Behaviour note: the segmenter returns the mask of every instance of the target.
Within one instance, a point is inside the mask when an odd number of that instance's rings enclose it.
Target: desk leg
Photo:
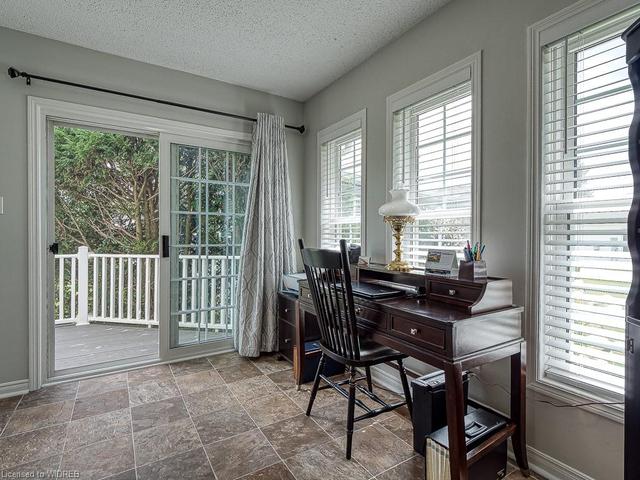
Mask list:
[[[446,407],[449,441],[449,452],[450,460],[451,480],[468,480],[468,467],[466,457],[466,447],[464,429],[464,394],[461,364],[457,363],[445,365],[444,369],[445,375],[446,401]]]
[[[527,457],[526,436],[526,368],[524,362],[523,349],[522,346],[520,352],[511,356],[511,403],[510,408],[511,420],[516,424],[516,428],[512,437],[513,448],[517,464],[524,475],[528,477],[530,473]]]

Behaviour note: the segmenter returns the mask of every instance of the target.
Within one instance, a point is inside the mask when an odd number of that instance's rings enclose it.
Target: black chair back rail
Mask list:
[[[318,249],[304,248],[303,241],[299,240],[303,260],[321,334],[323,346],[337,355],[352,360],[360,360],[359,338],[351,285],[348,258],[344,248],[339,252]]]

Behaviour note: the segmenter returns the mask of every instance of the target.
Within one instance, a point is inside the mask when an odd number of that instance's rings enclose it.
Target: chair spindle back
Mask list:
[[[340,251],[310,248],[305,248],[302,239],[298,240],[305,270],[318,320],[323,346],[335,354],[350,360],[360,360],[360,351],[357,324],[355,314],[346,240],[340,240]]]

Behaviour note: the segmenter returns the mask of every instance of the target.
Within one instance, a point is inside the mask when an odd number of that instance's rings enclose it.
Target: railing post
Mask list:
[[[88,283],[88,256],[89,250],[87,246],[80,246],[78,249],[77,259],[78,285],[78,308],[77,312],[76,325],[88,325],[88,290],[89,292]]]

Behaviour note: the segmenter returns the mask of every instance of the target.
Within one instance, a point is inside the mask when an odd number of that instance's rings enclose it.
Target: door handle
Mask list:
[[[49,246],[49,250],[52,254],[57,255],[59,251],[59,245],[56,241]]]
[[[167,235],[162,235],[162,257],[164,258],[168,258],[169,256],[169,236]]]

